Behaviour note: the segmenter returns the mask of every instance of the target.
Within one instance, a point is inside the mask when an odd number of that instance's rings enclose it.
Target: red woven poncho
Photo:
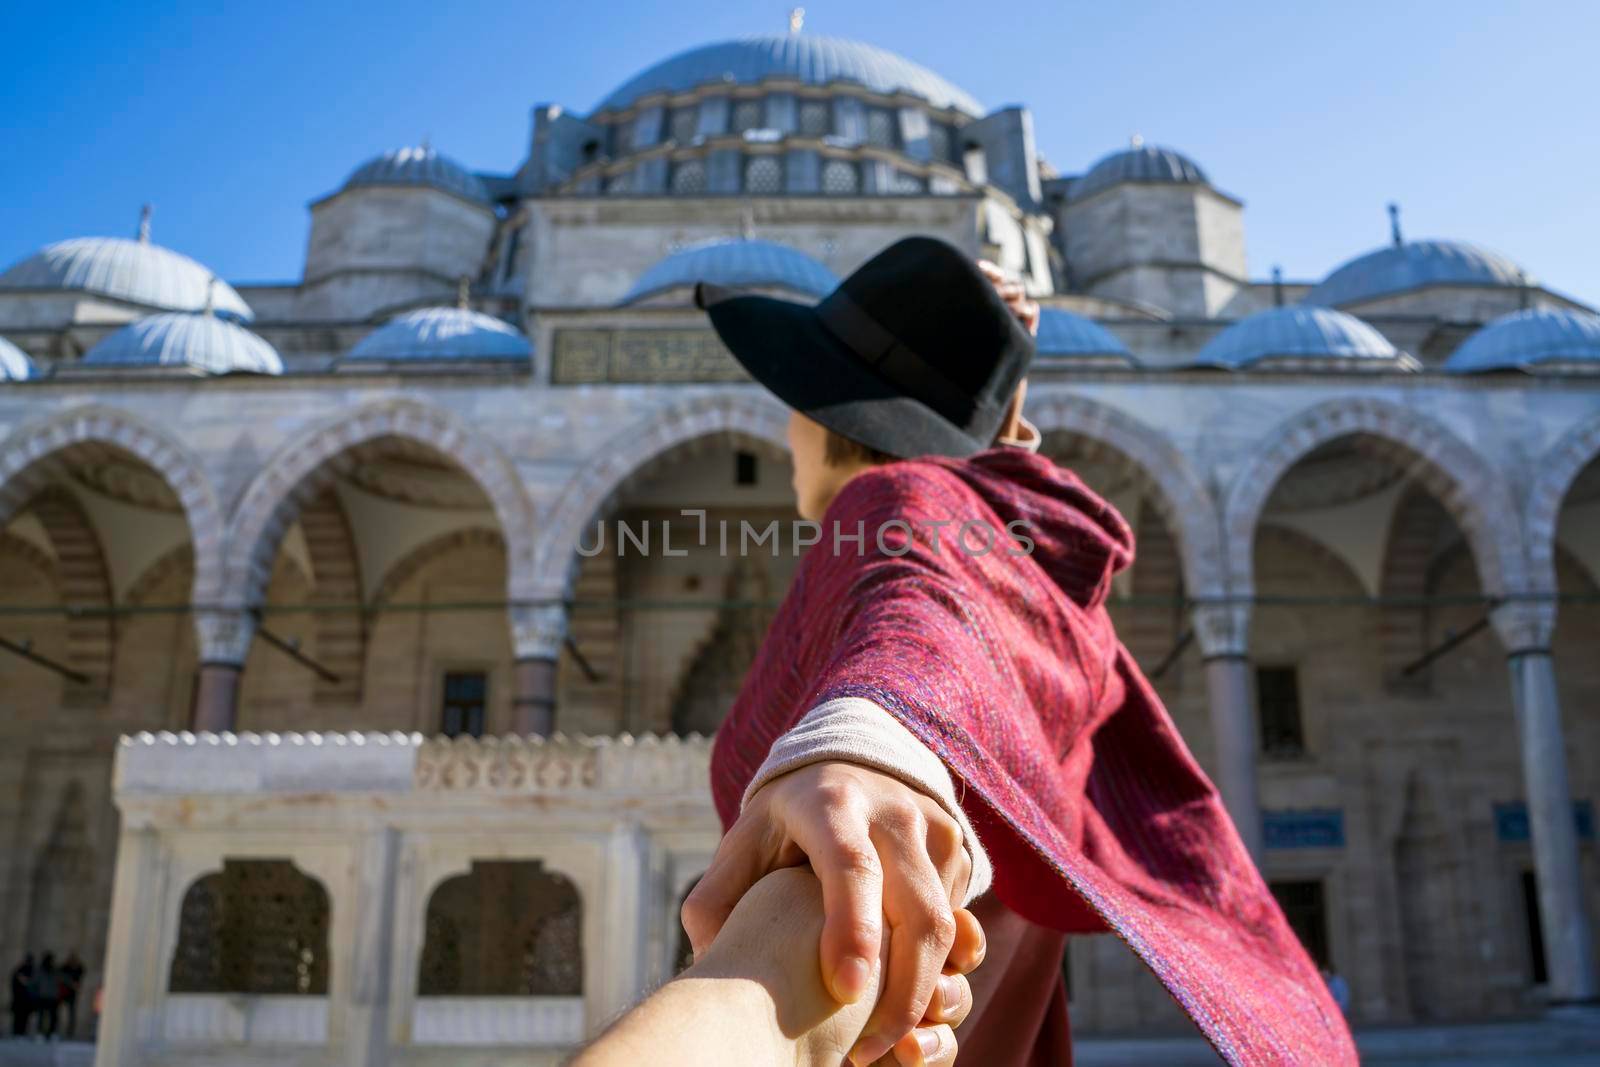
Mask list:
[[[716,742],[712,760],[712,792],[725,827],[737,817],[741,794],[778,736],[818,702],[840,696],[861,696],[884,707],[945,761],[964,790],[963,804],[995,866],[994,890],[1004,904],[1031,921],[1068,932],[1114,931],[1142,958],[1227,1061],[1239,1064],[1341,1064],[1358,1062],[1345,1021],[1252,863],[1214,788],[1192,757],[1155,692],[1117,638],[1105,607],[1112,575],[1133,562],[1133,536],[1123,518],[1068,471],[1020,449],[993,449],[966,460],[929,459],[896,463],[867,471],[848,482],[822,520],[823,540],[808,551]],[[978,526],[958,546],[959,524],[974,519],[999,535],[986,554]],[[1035,548],[1025,555],[1004,531],[1022,519]],[[864,529],[864,543],[832,541],[835,524],[844,538]]]

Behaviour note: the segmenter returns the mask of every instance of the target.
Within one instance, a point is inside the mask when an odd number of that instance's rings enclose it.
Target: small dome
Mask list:
[[[528,360],[532,351],[529,341],[513,326],[498,318],[473,310],[456,307],[428,307],[402,314],[374,330],[359,341],[346,356],[347,360],[398,361],[471,360]]]
[[[800,33],[758,36],[705,45],[676,54],[641,72],[608,95],[596,111],[625,109],[642,96],[658,92],[684,92],[705,84],[754,85],[770,79],[795,80],[807,85],[824,86],[839,82],[855,83],[880,94],[908,93],[938,108],[954,108],[976,118],[985,114],[981,105],[970,95],[926,68],[892,52],[862,42]]]
[[[1217,335],[1199,351],[1191,365],[1239,369],[1257,369],[1263,366],[1296,367],[1320,364],[1326,368],[1379,370],[1416,369],[1415,361],[1397,350],[1379,331],[1353,316],[1327,308],[1292,306],[1261,311],[1237,322]]]
[[[0,381],[18,381],[27,380],[36,376],[36,369],[28,355],[10,341],[0,336]]]
[[[1125,182],[1186,184],[1205,184],[1209,181],[1201,168],[1186,156],[1172,149],[1158,146],[1139,144],[1105,156],[1071,187],[1070,196],[1076,200]]]
[[[1044,358],[1103,361],[1128,366],[1137,365],[1125,344],[1111,332],[1089,318],[1062,309],[1045,307],[1041,309],[1036,342],[1037,357]]]
[[[1497,253],[1461,241],[1421,240],[1386,246],[1351,260],[1335,270],[1303,297],[1304,304],[1338,307],[1431,286],[1460,286],[1517,287],[1532,284],[1532,280],[1516,263]]]
[[[238,293],[197,261],[148,241],[90,236],[56,242],[9,268],[0,278],[0,290],[53,289],[80,290],[156,309],[189,312],[199,312],[207,305],[208,291],[217,314],[250,321],[254,314]]]
[[[786,289],[801,295],[819,298],[833,291],[840,281],[824,264],[792,247],[764,240],[735,239],[710,241],[671,254],[648,269],[622,299],[621,304],[626,305],[668,290],[704,282],[739,288],[765,287]]]
[[[1443,364],[1447,372],[1466,373],[1510,369],[1581,369],[1588,372],[1600,372],[1600,315],[1571,309],[1539,308],[1519,311],[1497,318],[1467,338]]]
[[[377,186],[420,186],[438,189],[486,206],[490,203],[491,197],[483,181],[455,161],[439,153],[429,146],[399,148],[361,164],[344,183],[343,189]]]
[[[91,348],[82,359],[84,365],[108,367],[187,367],[210,374],[247,373],[274,375],[282,373],[281,357],[269,343],[237,323],[206,313],[169,312],[146,317],[116,331]]]

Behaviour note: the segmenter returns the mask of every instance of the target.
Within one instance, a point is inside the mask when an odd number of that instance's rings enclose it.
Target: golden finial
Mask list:
[[[457,307],[464,310],[468,309],[470,304],[470,288],[471,280],[468,275],[461,275],[458,281],[457,300]]]
[[[217,283],[217,278],[213,274],[208,280],[205,302],[203,309],[203,314],[207,316],[213,316],[215,307],[215,291]]]
[[[792,34],[798,34],[802,29],[806,12],[804,7],[794,7],[789,14],[789,32]]]
[[[141,209],[137,238],[139,242],[149,244],[151,237],[151,220],[153,212],[153,205],[145,202]]]
[[[1391,236],[1393,245],[1397,247],[1403,245],[1403,240],[1400,222],[1400,208],[1398,204],[1391,202],[1387,207],[1391,225]]]
[[[1144,143],[1144,139],[1140,133],[1133,133],[1130,138],[1130,147],[1134,149],[1139,149],[1143,147]]]

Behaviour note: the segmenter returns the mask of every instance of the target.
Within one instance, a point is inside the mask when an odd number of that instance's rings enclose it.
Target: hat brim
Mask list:
[[[696,300],[707,312],[713,326],[726,347],[747,372],[791,408],[851,440],[897,458],[937,455],[964,457],[984,450],[990,445],[964,432],[925,404],[902,393],[874,372],[864,361],[827,330],[811,306],[761,295],[738,293],[705,283],[697,289]]]

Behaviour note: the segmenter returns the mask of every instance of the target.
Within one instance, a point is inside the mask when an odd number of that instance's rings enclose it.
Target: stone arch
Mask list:
[[[1537,460],[1524,514],[1524,525],[1528,541],[1529,577],[1535,591],[1553,592],[1556,587],[1554,566],[1557,528],[1563,503],[1574,482],[1592,462],[1600,461],[1600,414],[1567,432]]]
[[[193,551],[191,545],[185,544],[173,548],[148,565],[125,591],[124,602],[130,605],[139,605],[145,603],[155,591],[174,575],[185,570],[192,570],[194,564]]]
[[[55,560],[46,552],[30,541],[0,529],[0,555],[10,556],[20,560],[39,573],[53,586],[57,584],[56,565]]]
[[[187,525],[196,563],[191,599],[198,604],[213,603],[222,593],[222,555],[225,527],[217,498],[198,460],[186,448],[129,414],[90,404],[17,429],[0,443],[0,527],[56,476],[55,463],[67,449],[86,444],[108,445],[126,452],[150,467],[178,497]]]
[[[366,639],[366,614],[353,608],[362,600],[360,562],[354,538],[341,502],[332,487],[326,487],[302,508],[299,517],[311,568],[312,602],[325,608],[342,605],[338,610],[318,610],[312,619],[317,659],[339,680],[333,681],[319,673],[315,685],[314,700],[321,703],[358,705],[361,699]]]
[[[556,597],[565,595],[576,573],[577,549],[585,526],[605,510],[627,478],[657,456],[697,438],[719,433],[740,433],[786,450],[787,409],[778,401],[752,388],[705,396],[656,412],[645,423],[628,428],[598,450],[595,459],[571,478],[545,513],[531,574],[534,583],[527,591],[515,588],[517,597]]]
[[[468,547],[505,548],[505,540],[499,531],[480,527],[467,527],[440,535],[417,547],[389,568],[371,598],[371,606],[376,609],[393,600],[398,592],[405,584],[437,559],[454,551]]]
[[[196,877],[184,892],[178,918],[177,940],[168,971],[168,992],[176,993],[327,995],[329,983],[330,898],[324,883],[289,859],[224,857],[220,870],[214,868]]]
[[[499,450],[447,413],[408,399],[381,403],[329,419],[292,441],[255,477],[243,495],[228,527],[225,589],[232,604],[249,605],[260,598],[270,575],[273,557],[282,537],[303,507],[333,480],[339,455],[357,444],[385,437],[407,438],[434,450],[461,468],[488,497],[510,546],[508,565],[514,575],[532,532],[531,507],[513,466]]]
[[[583,996],[584,961],[582,940],[583,900],[575,880],[537,859],[473,859],[466,871],[454,871],[438,880],[428,892],[417,978],[417,996]]]
[[[1151,497],[1171,533],[1177,538],[1184,567],[1186,584],[1191,596],[1215,596],[1224,592],[1224,560],[1219,538],[1220,526],[1216,504],[1197,471],[1172,442],[1155,429],[1109,405],[1073,394],[1030,395],[1026,414],[1042,433],[1071,432],[1110,448],[1138,467],[1150,480],[1156,490]]]
[[[69,664],[88,679],[77,695],[90,699],[104,699],[109,693],[114,653],[113,597],[111,583],[98,533],[73,493],[51,484],[25,504],[44,529],[54,550],[58,593],[67,615],[67,651]]]
[[[1446,427],[1414,409],[1372,398],[1348,397],[1320,403],[1281,422],[1259,443],[1232,483],[1223,512],[1227,573],[1234,593],[1247,593],[1253,588],[1252,557],[1254,538],[1267,498],[1290,469],[1319,446],[1346,436],[1367,435],[1395,449],[1411,474],[1427,487],[1456,521],[1472,545],[1486,595],[1493,596],[1523,589],[1525,573],[1520,532],[1510,491],[1500,472]]]

